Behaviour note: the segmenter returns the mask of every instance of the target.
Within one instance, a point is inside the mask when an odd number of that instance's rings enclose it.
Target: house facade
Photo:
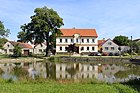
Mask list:
[[[112,39],[108,39],[104,41],[100,43],[99,42],[98,48],[99,46],[99,51],[101,51],[107,53],[114,53],[112,54],[117,53],[119,52],[118,48],[120,47],[111,40]]]
[[[27,54],[28,56],[30,52],[33,52],[32,46],[30,44],[26,43],[17,42],[13,41],[9,41],[5,43],[3,47],[4,49],[4,54],[9,54],[7,55],[12,54],[13,54],[14,45],[18,45],[17,44],[21,47],[22,51],[22,54],[27,56]]]
[[[133,40],[133,41],[138,42],[140,42],[140,38],[138,39]]]
[[[40,44],[34,45],[33,44],[34,49],[33,47],[33,54],[45,54],[46,53],[45,50],[46,52],[46,47],[47,47],[45,43]]]
[[[62,36],[56,38],[56,53],[67,53],[67,49],[70,44],[75,44],[76,48],[76,53],[80,54],[81,53],[97,52],[98,50],[98,42],[97,38],[98,36],[95,29],[78,29],[74,28],[72,29],[60,29],[63,34]]]

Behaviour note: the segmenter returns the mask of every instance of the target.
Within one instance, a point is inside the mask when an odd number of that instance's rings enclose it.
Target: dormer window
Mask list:
[[[108,45],[112,45],[112,43],[110,42],[108,42]]]
[[[78,43],[78,39],[76,39],[77,44]]]

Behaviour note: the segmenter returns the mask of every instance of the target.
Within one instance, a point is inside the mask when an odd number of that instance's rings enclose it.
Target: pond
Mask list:
[[[0,66],[0,78],[17,80],[21,80],[25,78],[29,78],[33,79],[40,78],[46,78],[58,80],[63,79],[67,80],[68,79],[96,79],[100,81],[103,81],[111,83],[116,82],[122,82],[127,81],[131,79],[140,78],[140,65],[130,64],[104,64],[86,63],[52,63],[46,62],[48,63],[40,62],[36,62],[32,63],[31,62],[27,63],[1,63]]]

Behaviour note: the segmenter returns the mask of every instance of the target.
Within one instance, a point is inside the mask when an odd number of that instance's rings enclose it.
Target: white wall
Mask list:
[[[11,51],[9,51],[14,49],[14,47],[10,42],[6,42],[3,47],[4,48],[5,54],[13,54],[13,52]]]
[[[79,44],[79,53],[84,52],[97,52],[98,50],[98,39],[95,37],[80,37],[76,38],[78,39],[78,42],[76,42],[76,39],[72,37],[57,37],[56,40],[56,52],[62,53],[60,52],[68,52],[66,51],[65,51],[65,47],[69,47],[67,46],[74,43]],[[81,51],[81,47],[84,47],[84,50]],[[62,39],[62,42],[60,42],[60,39]],[[65,39],[67,39],[67,42],[65,42]],[[71,42],[71,39],[73,39],[73,42]],[[87,42],[87,39],[89,39],[89,42]],[[92,39],[94,39],[94,42],[92,42]],[[62,50],[60,50],[60,47],[62,47]],[[89,50],[87,50],[87,47],[89,47]],[[92,50],[92,47],[94,47],[94,50]],[[82,38],[84,41],[85,42],[82,42]]]
[[[109,52],[114,53],[115,53],[119,51],[118,48],[119,46],[112,41],[113,40],[108,40],[108,41],[104,43],[102,47],[103,47],[103,50],[101,51],[111,53]],[[105,50],[105,47],[108,47],[108,50]],[[111,50],[111,47],[114,47],[114,50]],[[111,45],[107,44],[110,42],[111,42]]]
[[[42,46],[39,44],[33,50],[34,51],[34,54],[44,54],[46,52],[44,51],[46,49],[46,45],[42,43]],[[40,50],[42,50],[40,51]],[[41,52],[42,51],[42,52]]]

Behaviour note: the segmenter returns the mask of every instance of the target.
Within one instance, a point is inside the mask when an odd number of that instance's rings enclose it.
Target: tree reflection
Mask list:
[[[131,64],[132,65],[127,65],[127,66],[129,69],[125,71],[120,71],[115,74],[115,77],[122,79],[122,78],[126,78],[130,75],[139,75],[140,77],[140,71],[139,73],[140,69],[140,66]]]
[[[0,67],[0,74],[2,74],[4,72]]]
[[[76,64],[76,67],[75,64],[71,64],[67,67],[66,71],[71,75],[72,79],[79,70],[79,64]]]
[[[16,66],[12,69],[11,74],[15,75],[15,76],[19,78],[17,79],[22,79],[28,77],[28,71],[25,69],[21,67],[16,64]]]

